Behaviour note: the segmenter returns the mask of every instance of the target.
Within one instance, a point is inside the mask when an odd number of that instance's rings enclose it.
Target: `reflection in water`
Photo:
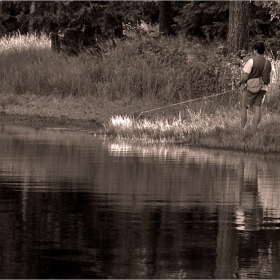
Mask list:
[[[129,142],[92,136],[87,133],[32,129],[4,126],[0,126],[0,239],[0,278],[7,278],[240,278],[280,278],[280,245],[279,226],[280,218],[279,159],[260,156],[154,144],[142,145]]]

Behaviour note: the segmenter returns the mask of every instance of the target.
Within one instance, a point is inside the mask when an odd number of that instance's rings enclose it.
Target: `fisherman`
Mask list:
[[[271,63],[264,56],[265,46],[263,42],[258,42],[254,44],[254,58],[248,60],[243,69],[243,74],[241,80],[236,85],[240,87],[243,83],[245,85],[242,96],[241,121],[241,128],[244,129],[247,121],[247,112],[248,108],[254,106],[255,112],[254,110],[253,127],[254,131],[260,122],[261,118],[261,106],[265,97],[265,95],[268,89],[268,84],[270,83]],[[257,92],[253,92],[249,91],[249,87],[247,86],[248,80],[261,77],[263,84]]]

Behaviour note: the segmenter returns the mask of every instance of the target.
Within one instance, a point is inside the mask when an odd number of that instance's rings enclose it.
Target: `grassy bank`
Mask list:
[[[203,111],[194,112],[191,108],[184,108],[179,114],[174,115],[173,119],[161,118],[146,118],[139,120],[129,117],[117,116],[113,116],[106,127],[107,132],[117,136],[137,140],[150,141],[154,140],[166,143],[173,143],[184,144],[196,147],[202,147],[228,149],[252,152],[279,153],[280,149],[280,120],[279,115],[273,114],[265,110],[263,117],[262,122],[257,131],[253,131],[249,125],[245,131],[240,129],[240,113],[238,109],[221,108],[212,114],[207,113]],[[248,117],[250,119],[254,118],[251,111]]]
[[[184,38],[157,39],[147,37],[135,38],[117,42],[116,48],[107,43],[99,44],[103,55],[95,56],[85,53],[77,57],[70,57],[51,52],[49,39],[44,36],[40,37],[16,35],[12,37],[5,37],[0,40],[0,112],[11,115],[36,115],[48,117],[85,120],[94,120],[104,125],[104,133],[137,140],[170,142],[198,146],[264,152],[280,152],[279,128],[280,120],[278,116],[279,102],[279,67],[278,62],[272,61],[273,66],[272,81],[264,106],[262,121],[258,131],[253,133],[249,128],[245,131],[240,131],[240,92],[235,90],[225,95],[145,113],[138,117],[141,112],[155,108],[231,90],[235,81],[239,79],[241,71],[239,64],[245,63],[236,57],[224,57],[219,51],[219,45],[203,45],[198,42]],[[249,123],[253,117],[249,111]]]

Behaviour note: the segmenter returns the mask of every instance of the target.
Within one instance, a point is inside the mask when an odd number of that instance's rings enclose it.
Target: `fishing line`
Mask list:
[[[166,108],[183,104],[192,102],[209,98],[214,97],[215,97],[227,94],[234,91],[236,89],[233,89],[222,93],[210,95],[199,98],[197,98],[181,102],[172,104],[165,106],[155,108],[150,110],[142,111],[136,119],[137,120],[142,114],[158,110]]]

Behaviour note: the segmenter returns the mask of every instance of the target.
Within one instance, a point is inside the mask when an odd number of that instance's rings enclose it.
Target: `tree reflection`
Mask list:
[[[236,227],[239,232],[238,236],[239,250],[238,254],[239,266],[238,275],[242,278],[275,278],[279,277],[279,269],[275,269],[279,260],[278,255],[279,250],[278,246],[280,239],[275,233],[275,231],[269,231],[265,230],[264,225],[265,224],[264,217],[265,210],[263,206],[263,194],[260,190],[269,188],[262,179],[262,175],[263,162],[256,160],[250,160],[240,157],[240,160],[238,168],[238,179],[240,187],[240,203],[236,210]],[[270,189],[274,186],[270,184]],[[273,195],[269,198],[273,200]]]

